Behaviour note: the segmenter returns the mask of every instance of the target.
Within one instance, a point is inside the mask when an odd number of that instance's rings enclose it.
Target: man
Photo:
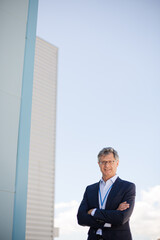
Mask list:
[[[116,173],[119,162],[119,157],[117,151],[110,147],[101,150],[98,155],[98,162],[100,169],[102,173],[102,179],[97,183],[91,185],[87,187],[82,201],[79,208],[77,216],[78,223],[83,226],[89,226],[90,228],[88,234],[88,240],[131,240],[132,238],[129,225],[129,219],[132,213],[134,207],[135,197],[135,186],[132,182],[125,181],[119,178]]]

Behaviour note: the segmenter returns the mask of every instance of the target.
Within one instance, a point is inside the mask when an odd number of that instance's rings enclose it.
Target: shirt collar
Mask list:
[[[117,173],[116,175],[109,179],[105,182],[104,181],[102,177],[100,181],[100,182],[104,184],[105,184],[109,181],[112,181],[110,182],[114,183],[118,177]]]

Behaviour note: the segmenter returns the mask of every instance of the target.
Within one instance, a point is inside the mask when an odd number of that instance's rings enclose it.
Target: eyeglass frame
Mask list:
[[[107,166],[108,163],[108,165],[112,165],[118,160],[114,159],[116,160],[104,161],[99,161],[99,164],[105,166]]]

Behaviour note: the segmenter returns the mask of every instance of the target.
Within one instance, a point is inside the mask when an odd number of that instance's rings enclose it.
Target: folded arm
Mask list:
[[[99,223],[99,221],[103,221],[105,223],[110,223],[113,225],[121,225],[127,222],[129,219],[132,213],[134,207],[135,199],[135,185],[133,184],[131,184],[128,189],[124,195],[123,200],[122,198],[123,203],[125,201],[129,204],[129,208],[123,211],[124,210],[119,209],[115,210],[97,209],[94,214],[93,218],[97,220]]]
[[[89,208],[88,204],[87,193],[87,189],[84,194],[84,195],[83,199],[78,210],[77,218],[78,222],[78,224],[84,226],[88,226],[96,228],[100,228],[103,227],[104,223],[104,221],[98,221],[90,215],[88,213]]]

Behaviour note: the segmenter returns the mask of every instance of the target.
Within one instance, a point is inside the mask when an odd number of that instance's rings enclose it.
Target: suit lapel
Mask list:
[[[95,203],[98,209],[99,207],[99,186],[100,182],[99,181],[96,185],[96,189],[95,190],[96,194],[96,198],[95,199],[96,203]]]
[[[114,183],[108,196],[105,208],[109,209],[112,204],[112,202],[114,198],[117,194],[118,190],[120,186],[120,181],[121,181],[119,177],[118,177]]]
[[[99,198],[98,194],[99,190],[99,183],[101,182],[97,182],[94,186],[94,188],[93,186],[90,190],[90,196],[91,202],[93,206],[91,207],[95,208],[99,208]]]

